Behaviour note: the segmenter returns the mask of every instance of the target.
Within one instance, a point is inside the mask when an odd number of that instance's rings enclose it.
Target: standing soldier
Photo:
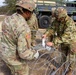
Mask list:
[[[51,23],[50,26],[51,28],[52,24],[52,23],[55,19],[55,12],[56,8],[55,7],[51,9],[51,15],[50,20],[51,18],[50,23]],[[51,34],[48,38],[49,39],[47,40],[51,42],[53,38],[53,36]]]
[[[62,63],[66,61],[66,59],[69,60],[70,64],[69,70],[67,74],[68,75],[72,75],[72,72],[75,70],[76,66],[76,27],[74,22],[67,14],[66,8],[65,10],[63,7],[59,7],[58,9],[57,7],[55,14],[56,12],[56,17],[55,15],[56,19],[53,21],[52,26],[52,27],[46,31],[44,35],[43,36],[45,39],[47,35],[48,36],[53,35],[53,39],[52,42],[48,42],[47,45],[52,46],[59,46],[60,44],[61,48],[61,53],[63,54],[62,57]],[[66,56],[63,56],[64,55]]]
[[[2,24],[2,36],[1,40],[2,46],[2,50],[0,50],[0,55],[2,55],[2,57],[3,61],[7,64],[11,71],[13,75],[29,75],[29,66],[26,62],[26,60],[30,60],[38,58],[39,54],[37,51],[29,49],[31,48],[31,32],[29,27],[26,21],[26,20],[30,19],[31,15],[32,15],[33,11],[35,8],[35,3],[31,0],[19,0],[16,4],[17,12],[10,16],[7,16],[4,20]],[[25,61],[25,63],[22,62]]]
[[[55,19],[55,12],[56,8],[52,8],[51,11],[51,25],[52,23]]]
[[[31,17],[27,22],[31,30],[31,43],[32,41],[31,45],[34,46],[36,45],[36,33],[38,30],[38,23],[37,18],[35,13],[33,13]]]

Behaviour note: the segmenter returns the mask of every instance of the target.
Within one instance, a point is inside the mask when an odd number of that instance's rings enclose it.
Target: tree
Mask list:
[[[16,10],[15,5],[17,0],[5,0],[4,4],[6,4],[6,8],[7,7],[9,12],[11,13],[15,11]]]

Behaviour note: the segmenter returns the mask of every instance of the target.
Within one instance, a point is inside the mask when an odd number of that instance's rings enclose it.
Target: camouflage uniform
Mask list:
[[[50,25],[51,27],[52,23],[55,19],[55,12],[56,8],[52,8],[51,11],[52,15],[51,13],[50,21],[51,25]],[[48,41],[52,41],[53,37],[52,35],[48,37]]]
[[[27,23],[24,18],[20,15],[16,13],[14,14],[13,15],[6,18],[5,19],[3,22],[2,27],[2,40],[1,38],[2,46],[2,50],[0,51],[2,56],[2,58],[6,63],[9,67],[13,73],[15,75],[29,75],[29,68],[27,63],[25,62],[24,64],[23,61],[21,61],[21,57],[23,59],[30,60],[35,59],[34,56],[34,55],[36,52],[32,50],[28,49],[32,46],[30,46],[31,39],[31,35],[30,30],[27,24]]]
[[[52,14],[51,19],[51,25],[52,23],[55,19],[55,12],[56,8],[52,8],[51,11]]]
[[[17,9],[18,10],[22,12],[20,14],[16,13],[10,16],[7,16],[4,20],[2,24],[2,34],[1,41],[2,49],[0,51],[0,55],[1,55],[3,60],[10,69],[13,75],[29,75],[29,67],[27,62],[26,61],[34,59],[36,59],[39,55],[37,51],[29,49],[31,48],[31,31],[25,19],[30,18],[33,10],[34,10],[35,2],[34,4],[33,0],[28,1],[26,0],[20,0],[16,3]],[[25,15],[26,13],[21,9],[23,8],[28,10],[28,13],[31,13],[27,16]]]
[[[34,47],[34,45],[36,42],[36,33],[38,29],[38,23],[35,13],[33,13],[31,17],[27,22],[31,30],[31,39],[32,43],[31,43]]]
[[[76,53],[72,53],[71,51],[74,47],[75,50],[76,46],[75,48],[76,40],[76,27],[74,22],[67,14],[64,8],[59,8],[57,9],[56,10],[56,19],[53,21],[52,26],[53,27],[48,28],[46,32],[44,33],[48,36],[53,35],[53,40],[51,41],[53,41],[55,46],[59,46],[60,44],[62,54],[65,54],[65,56],[62,56],[62,62],[65,62],[66,60],[66,55],[67,57],[67,61],[68,59],[71,63],[72,62],[70,69],[74,70],[73,69],[75,68],[76,60]],[[58,20],[59,19],[61,20]]]

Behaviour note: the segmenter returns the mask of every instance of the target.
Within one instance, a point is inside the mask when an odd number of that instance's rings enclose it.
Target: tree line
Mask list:
[[[0,7],[0,14],[11,14],[15,12],[16,10],[16,6],[15,8],[16,1],[19,1],[17,0],[6,0],[2,3],[4,3],[4,6]],[[51,0],[49,1],[54,1],[58,2],[69,1],[67,0]]]
[[[6,0],[3,2],[4,6],[1,6],[0,9],[0,14],[8,14],[6,15],[14,13],[16,10],[16,9],[15,5],[17,0]]]

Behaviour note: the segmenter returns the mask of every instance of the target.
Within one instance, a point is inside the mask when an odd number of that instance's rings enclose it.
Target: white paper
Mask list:
[[[43,38],[42,41],[42,45],[44,48],[46,44],[45,43],[45,38]]]

